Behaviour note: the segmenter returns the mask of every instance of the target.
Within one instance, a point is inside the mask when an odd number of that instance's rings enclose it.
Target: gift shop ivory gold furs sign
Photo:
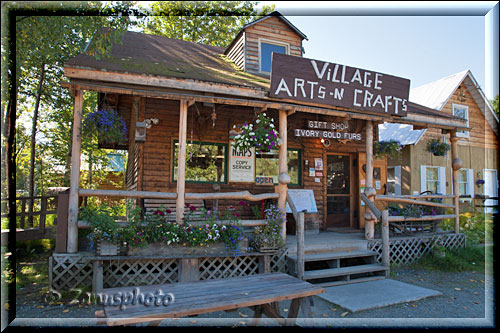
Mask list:
[[[356,110],[368,111],[398,116],[406,116],[410,84],[410,80],[380,73],[338,64],[281,54],[273,53],[271,77],[270,97],[289,99],[348,108]]]

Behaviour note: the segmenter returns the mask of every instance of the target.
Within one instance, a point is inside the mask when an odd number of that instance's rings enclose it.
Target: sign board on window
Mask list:
[[[258,185],[274,185],[274,182],[273,177],[263,176],[256,176],[255,180],[255,184]]]
[[[410,80],[390,75],[353,67],[311,59],[281,54],[273,53],[271,76],[270,97],[288,99],[334,106],[399,116],[406,116],[409,93]]]
[[[233,146],[234,141],[230,141],[229,168],[229,182],[254,182],[255,178],[255,148],[248,149],[242,150],[237,149]]]

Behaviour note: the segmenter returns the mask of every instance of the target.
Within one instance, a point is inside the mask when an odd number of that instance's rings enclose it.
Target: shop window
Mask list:
[[[401,195],[401,166],[395,166],[393,167],[388,167],[387,170],[387,193],[391,195]]]
[[[469,127],[469,116],[468,107],[462,105],[454,104],[452,105],[453,109],[453,115],[455,116],[466,120],[466,126]],[[457,131],[457,136],[464,137],[469,137],[469,131]]]
[[[289,54],[289,45],[284,43],[280,43],[272,41],[263,40],[259,40],[259,71],[262,72],[270,73],[271,71],[272,53]]]
[[[278,184],[278,175],[279,154],[279,150],[271,150],[270,152],[256,153],[256,176],[264,176],[273,177],[274,184]],[[290,185],[301,185],[301,151],[294,149],[288,149],[287,155],[288,173],[291,179]]]
[[[227,151],[227,145],[220,143],[192,142],[188,142],[186,152],[186,182],[222,183],[226,183],[227,175],[226,169]],[[177,182],[177,172],[178,142],[174,142],[173,173],[173,180]]]
[[[427,166],[421,166],[421,192],[430,191],[433,193],[446,194],[446,182],[445,167]]]

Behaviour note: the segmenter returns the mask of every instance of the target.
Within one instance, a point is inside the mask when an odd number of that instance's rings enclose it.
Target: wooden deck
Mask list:
[[[306,234],[304,238],[305,252],[314,253],[314,252],[337,251],[350,251],[360,249],[367,249],[368,242],[364,237],[364,232],[360,230],[349,230],[345,229],[340,231],[329,231],[321,232],[318,234]],[[287,235],[286,240],[289,255],[292,255],[296,254],[297,248],[297,240],[295,235]]]

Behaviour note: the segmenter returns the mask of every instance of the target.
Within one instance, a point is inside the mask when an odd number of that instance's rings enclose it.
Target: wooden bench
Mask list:
[[[150,199],[146,198],[144,201],[144,211],[145,215],[149,215],[160,209],[163,211],[167,209],[171,210],[170,216],[175,218],[176,212],[176,199],[156,199],[152,198]],[[203,200],[190,200],[185,203],[196,208],[197,209],[191,212],[189,208],[185,207],[185,215],[189,215],[190,221],[201,221],[204,219],[202,217],[205,206]]]
[[[171,295],[166,305],[158,298],[157,303],[161,305],[151,304],[147,305],[136,297],[136,303],[123,306],[119,303],[111,305],[104,302],[104,310],[96,311],[96,317],[105,319],[106,325],[111,326],[133,324],[148,322],[152,325],[158,325],[163,319],[183,317],[218,311],[227,311],[250,306],[254,310],[253,325],[258,325],[263,313],[270,318],[275,318],[283,325],[294,325],[301,305],[303,313],[308,318],[312,318],[308,297],[323,293],[325,289],[283,273],[270,273],[231,278],[138,287],[128,287],[107,289],[103,289],[103,295],[110,297],[114,295],[129,295],[129,304],[135,289],[135,295],[143,294],[145,300],[147,295]],[[282,319],[277,303],[284,300],[292,300],[288,313],[288,319]],[[148,299],[152,302],[152,296]]]

